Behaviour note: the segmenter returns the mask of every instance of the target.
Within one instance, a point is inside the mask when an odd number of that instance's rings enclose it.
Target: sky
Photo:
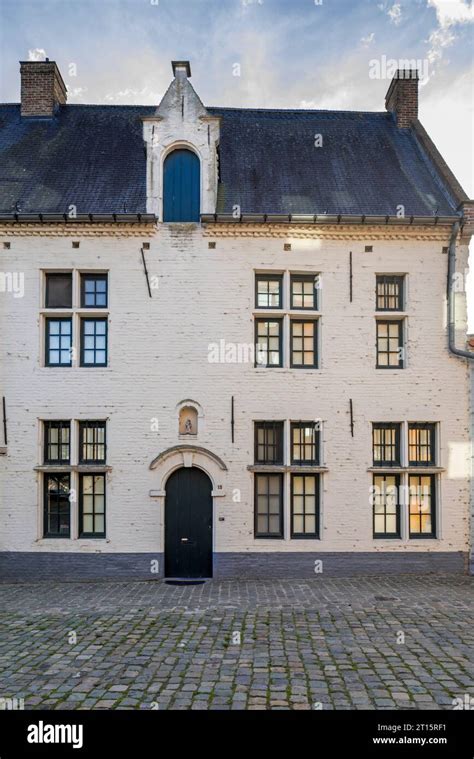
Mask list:
[[[470,0],[265,0],[0,0],[0,102],[19,102],[19,60],[41,60],[45,55],[57,62],[68,88],[68,103],[158,104],[172,77],[171,60],[191,61],[192,84],[206,106],[302,108],[382,111],[394,61],[417,61],[421,72],[419,118],[471,199],[474,195],[473,138],[474,76],[473,72],[474,8]],[[470,331],[474,331],[474,276],[468,283],[470,307]]]

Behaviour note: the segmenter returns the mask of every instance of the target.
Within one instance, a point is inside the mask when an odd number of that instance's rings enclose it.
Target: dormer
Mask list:
[[[208,113],[189,81],[191,71],[189,61],[172,61],[174,78],[153,115],[143,118],[147,160],[147,213],[153,213],[163,222],[198,222],[201,214],[214,213],[216,208],[218,177],[218,153],[220,119]]]

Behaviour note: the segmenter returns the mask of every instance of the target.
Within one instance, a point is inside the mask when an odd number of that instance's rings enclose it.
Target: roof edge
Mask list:
[[[431,138],[419,120],[417,119],[412,122],[412,128],[416,138],[430,161],[431,161],[438,173],[441,180],[447,187],[456,202],[456,207],[462,203],[470,200],[468,196],[452,171],[449,167]]]

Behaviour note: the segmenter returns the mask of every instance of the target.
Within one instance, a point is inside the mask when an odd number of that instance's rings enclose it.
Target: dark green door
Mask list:
[[[213,532],[211,482],[208,476],[201,470],[194,467],[177,469],[167,481],[165,507],[165,577],[206,578],[212,577],[212,536]]]

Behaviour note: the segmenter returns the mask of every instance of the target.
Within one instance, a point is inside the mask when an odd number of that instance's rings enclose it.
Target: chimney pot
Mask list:
[[[395,73],[386,95],[385,104],[387,110],[395,115],[398,128],[408,128],[418,117],[418,85],[419,77],[417,69],[400,69]]]
[[[21,117],[35,117],[52,118],[59,107],[66,104],[67,96],[67,90],[56,62],[47,60],[43,61],[20,61],[21,85]]]
[[[179,70],[180,74],[184,70],[186,78],[190,78],[191,76],[190,61],[172,61],[172,68],[175,79],[178,75],[177,71]]]

